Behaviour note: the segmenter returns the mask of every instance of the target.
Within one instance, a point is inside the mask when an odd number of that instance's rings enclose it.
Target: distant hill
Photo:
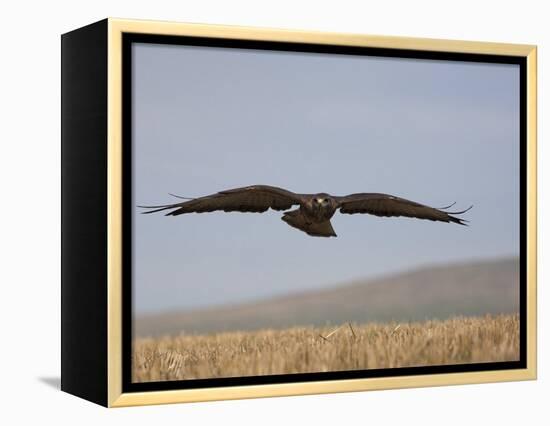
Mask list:
[[[372,280],[358,281],[318,291],[309,291],[252,303],[191,311],[139,316],[135,322],[135,335],[140,336],[186,333],[203,333],[232,330],[248,330],[264,328],[284,328],[297,325],[316,325],[337,324],[348,321],[363,323],[367,322],[408,321],[437,318],[442,319],[458,315],[481,315],[489,313],[514,313],[519,311],[519,258],[503,259],[428,267]]]

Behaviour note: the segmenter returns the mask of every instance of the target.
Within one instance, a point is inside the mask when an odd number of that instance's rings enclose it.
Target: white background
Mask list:
[[[0,8],[2,41],[0,79],[1,126],[0,153],[1,210],[0,230],[2,253],[0,311],[2,330],[0,357],[0,421],[4,424],[31,424],[37,422],[86,425],[129,424],[232,424],[298,424],[334,425],[339,423],[370,424],[472,425],[479,424],[547,424],[550,418],[548,404],[549,386],[547,325],[549,320],[548,267],[548,234],[549,194],[543,190],[548,177],[549,150],[545,144],[545,119],[548,115],[549,95],[545,77],[550,71],[546,51],[550,44],[547,14],[542,1],[386,1],[250,1],[97,1],[82,2],[4,2]],[[539,379],[535,382],[509,383],[249,400],[108,410],[58,391],[60,344],[60,34],[108,16],[363,33],[537,44],[539,48],[539,288]]]

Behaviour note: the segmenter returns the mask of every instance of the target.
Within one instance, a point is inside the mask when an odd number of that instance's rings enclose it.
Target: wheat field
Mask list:
[[[133,345],[132,373],[134,382],[196,379],[349,370],[506,361],[519,360],[519,315],[499,315],[480,317],[459,317],[441,321],[431,321],[412,323],[362,324],[343,324],[338,327],[297,327],[280,330],[264,330],[248,332],[232,332],[204,335],[182,335],[157,338],[137,338]]]

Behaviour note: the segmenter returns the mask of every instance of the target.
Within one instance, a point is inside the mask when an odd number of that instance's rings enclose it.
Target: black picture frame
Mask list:
[[[161,33],[153,31],[132,31],[133,25],[121,29],[117,46],[120,50],[121,82],[119,88],[110,87],[109,60],[113,47],[108,31],[117,21],[107,19],[63,35],[62,42],[62,287],[62,390],[106,406],[116,405],[117,397],[110,396],[111,382],[109,339],[113,338],[108,317],[113,308],[110,304],[109,263],[109,193],[114,190],[109,179],[109,128],[112,115],[109,100],[110,91],[120,90],[121,108],[121,250],[121,305],[114,312],[120,312],[121,330],[120,340],[121,354],[120,390],[123,396],[167,391],[223,388],[227,392],[236,387],[299,383],[310,383],[393,377],[407,377],[494,371],[523,370],[525,378],[533,378],[535,367],[530,359],[529,348],[534,342],[528,340],[535,326],[529,319],[529,300],[534,290],[533,271],[529,272],[530,258],[529,246],[533,239],[528,223],[533,201],[529,197],[529,152],[531,148],[529,129],[533,124],[529,104],[533,81],[531,64],[534,47],[523,48],[524,54],[504,54],[471,52],[476,49],[416,49],[362,45],[316,43],[302,40],[287,41],[217,36],[171,34],[171,26]],[[520,70],[520,245],[520,360],[516,361],[330,372],[137,383],[131,381],[132,339],[132,195],[132,43],[144,43],[324,53],[335,55],[360,55],[384,57],[511,64],[518,65]],[[122,20],[117,28],[125,27]]]

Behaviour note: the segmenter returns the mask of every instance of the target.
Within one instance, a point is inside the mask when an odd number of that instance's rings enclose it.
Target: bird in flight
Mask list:
[[[166,216],[176,216],[189,213],[201,213],[217,211],[232,212],[250,212],[261,213],[265,212],[270,208],[277,211],[285,211],[281,219],[289,225],[302,231],[311,236],[324,237],[337,237],[330,220],[338,209],[342,214],[370,214],[383,217],[395,217],[400,216],[466,225],[466,220],[453,216],[467,212],[472,206],[465,210],[452,212],[447,211],[454,203],[449,206],[441,208],[435,208],[395,196],[379,193],[359,193],[343,196],[333,196],[327,193],[307,194],[298,194],[278,187],[263,185],[255,185],[222,191],[214,194],[196,198],[187,198],[175,196],[187,200],[179,203],[154,206],[137,206],[142,208],[151,209],[142,213],[148,214],[167,210]],[[295,206],[299,206],[296,210],[286,211]]]

